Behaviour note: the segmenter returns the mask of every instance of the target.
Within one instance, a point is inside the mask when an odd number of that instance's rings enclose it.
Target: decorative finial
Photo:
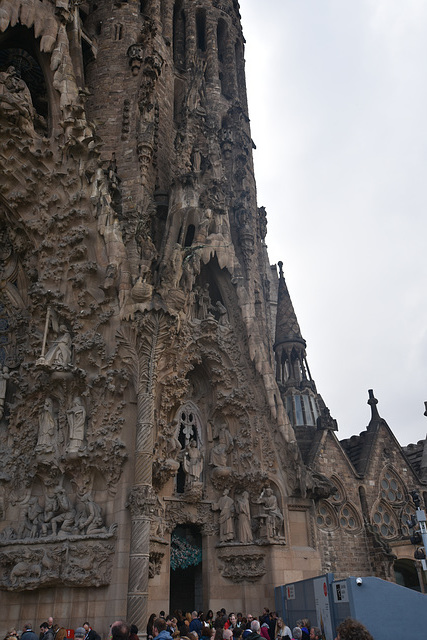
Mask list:
[[[372,412],[371,422],[374,420],[380,419],[380,417],[377,408],[378,400],[375,398],[374,393],[372,389],[368,389],[369,398],[367,403],[371,406],[371,414]]]
[[[279,278],[283,278],[283,262],[281,261],[278,262],[279,270]]]

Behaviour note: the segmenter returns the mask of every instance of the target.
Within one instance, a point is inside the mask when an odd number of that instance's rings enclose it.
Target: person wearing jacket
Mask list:
[[[165,618],[156,618],[153,623],[153,636],[158,640],[172,640],[172,636],[170,634],[167,630],[167,626]]]

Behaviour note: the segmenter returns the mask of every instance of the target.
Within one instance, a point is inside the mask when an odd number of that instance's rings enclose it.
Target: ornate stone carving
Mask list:
[[[229,489],[224,489],[222,497],[218,501],[211,506],[214,511],[219,511],[219,535],[221,543],[228,543],[235,539],[234,526],[234,501],[229,495]]]
[[[30,590],[38,588],[52,586],[89,586],[96,587],[109,584],[111,579],[112,562],[114,553],[114,545],[110,542],[113,537],[112,532],[101,536],[86,536],[82,537],[72,536],[61,542],[44,540],[42,545],[40,540],[28,540],[24,546],[18,541],[9,540],[6,544],[0,542],[0,589],[14,591]]]
[[[279,538],[283,538],[283,528],[284,520],[283,515],[279,508],[276,496],[275,496],[271,487],[266,487],[256,502],[262,506],[262,512],[257,516],[259,520],[261,533],[261,537],[265,537],[270,540],[276,540]]]
[[[163,552],[155,551],[150,551],[149,558],[149,578],[153,578],[156,575],[160,575],[161,568],[163,559],[165,554]]]
[[[244,581],[251,582],[256,582],[266,573],[265,556],[255,547],[240,547],[232,546],[231,548],[223,547],[218,550],[218,564],[221,575],[235,583],[240,583]]]

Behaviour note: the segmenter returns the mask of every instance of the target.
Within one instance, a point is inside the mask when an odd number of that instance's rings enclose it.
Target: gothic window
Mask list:
[[[401,521],[401,532],[403,536],[409,536],[410,534],[409,528],[406,521],[410,520],[414,513],[414,508],[411,503],[407,503],[403,508],[401,512],[400,523]]]
[[[340,505],[344,503],[346,499],[346,494],[344,489],[341,483],[336,476],[332,476],[330,479],[334,485],[336,490],[335,492],[329,499],[332,503],[336,505]]]
[[[186,30],[186,20],[182,0],[176,0],[173,12],[173,57],[175,66],[180,69],[185,69],[185,52]]]
[[[332,507],[325,500],[321,500],[317,506],[316,515],[316,521],[317,525],[321,530],[326,531],[332,531],[337,528],[338,525],[336,515]]]
[[[232,77],[231,75],[232,71],[230,67],[230,61],[227,55],[227,48],[229,44],[229,40],[228,27],[224,19],[219,19],[217,27],[217,44],[219,67],[219,76],[222,94],[227,98],[232,98]]]
[[[386,470],[382,477],[380,481],[380,497],[385,500],[396,503],[401,502],[404,500],[405,493],[401,482],[396,475],[390,470]]]
[[[119,23],[118,23],[114,25],[113,38],[116,41],[118,41],[122,39],[123,35],[123,25]]]
[[[398,524],[395,516],[392,510],[381,500],[373,507],[372,523],[374,528],[382,537],[389,539],[395,538],[398,534]]]
[[[184,243],[184,247],[190,247],[192,244],[194,238],[195,232],[195,226],[192,224],[190,224],[187,229],[187,230]]]
[[[202,52],[206,52],[206,14],[205,10],[199,9],[196,13],[196,22],[197,44],[197,48]]]
[[[344,529],[349,532],[356,532],[360,530],[361,526],[361,521],[359,516],[355,508],[347,502],[341,508],[339,515],[339,519],[340,527]]]

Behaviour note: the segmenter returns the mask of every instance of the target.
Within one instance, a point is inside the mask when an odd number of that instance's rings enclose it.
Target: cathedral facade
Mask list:
[[[105,636],[113,619],[125,618],[144,630],[150,611],[226,608],[247,611],[274,604],[273,587],[333,570],[335,576],[374,575],[424,590],[423,576],[414,557],[407,521],[416,510],[409,491],[427,492],[427,461],[423,442],[403,450],[379,413],[373,391],[369,396],[371,418],[366,431],[346,441],[337,440],[337,426],[317,389],[308,366],[305,347],[280,264],[270,266],[265,242],[267,226],[266,211],[257,205],[244,70],[244,43],[237,0],[0,0],[0,266],[0,451],[0,590],[2,631],[28,620],[41,621],[51,615],[65,627],[75,628],[87,619]]]

